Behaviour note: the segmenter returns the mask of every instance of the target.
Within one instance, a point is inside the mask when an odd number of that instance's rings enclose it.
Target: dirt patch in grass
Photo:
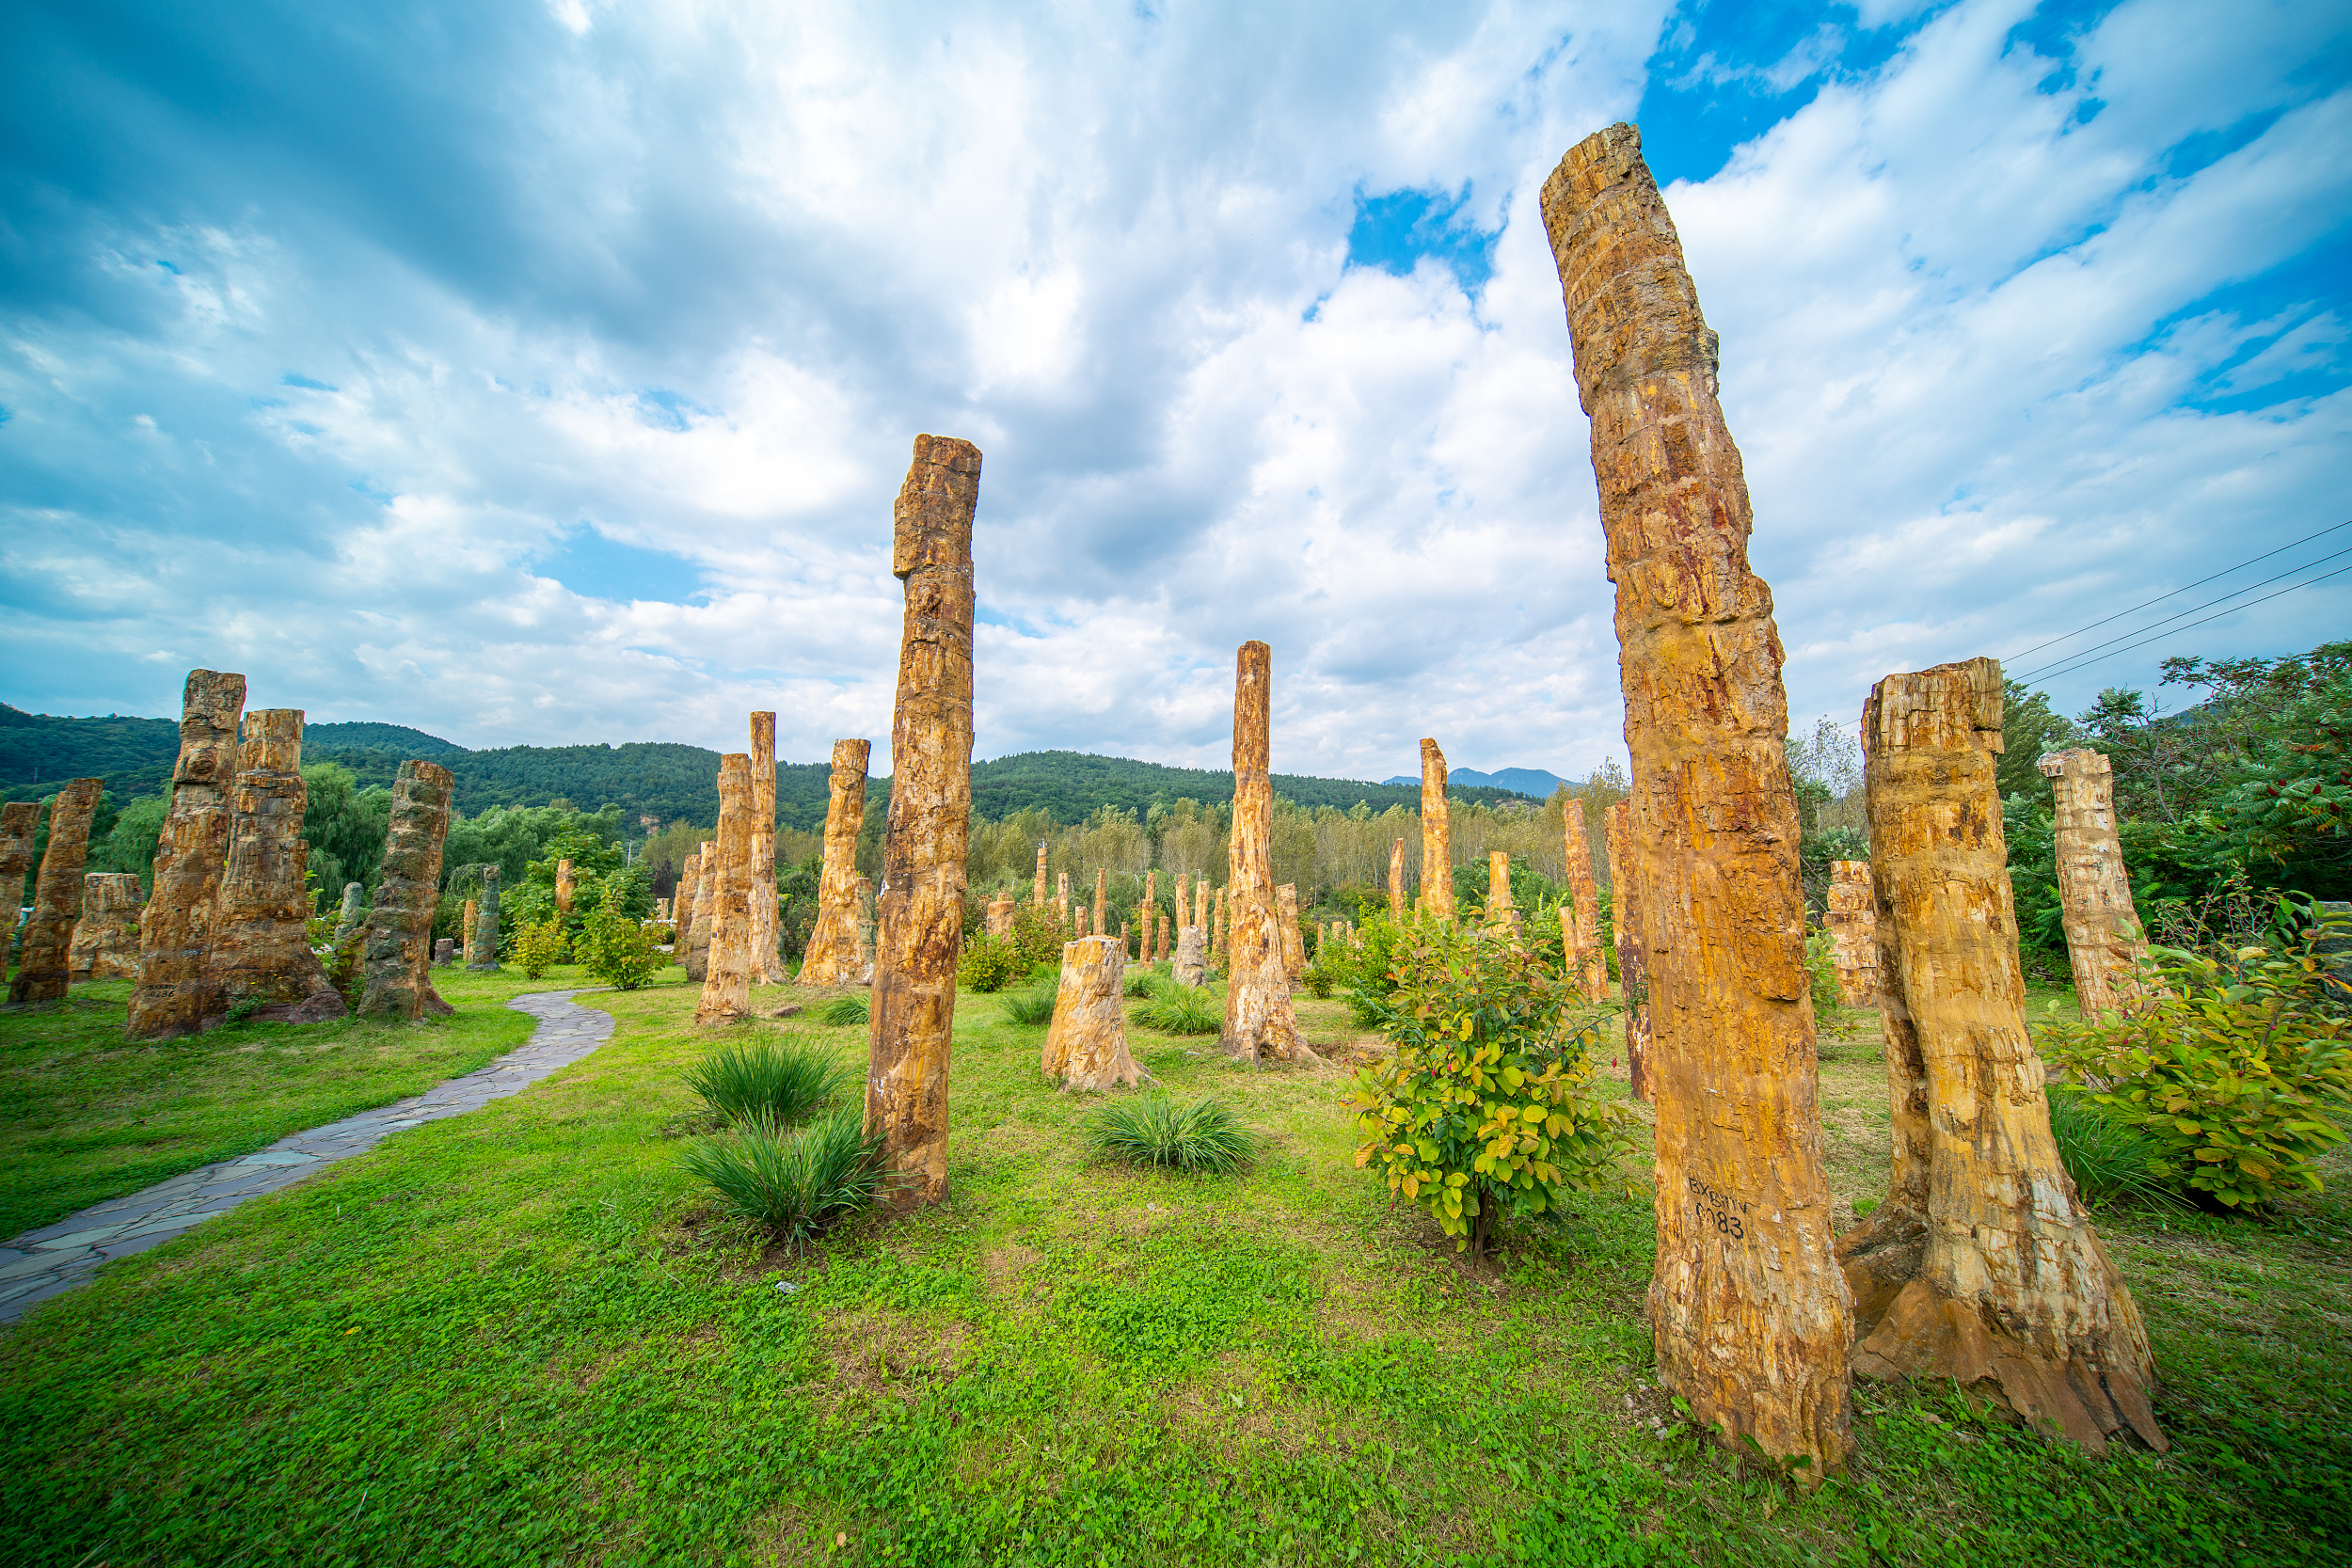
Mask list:
[[[820,1334],[825,1350],[834,1368],[834,1386],[866,1396],[912,1400],[927,1390],[951,1384],[969,1365],[974,1354],[974,1331],[960,1320],[939,1313],[901,1314],[858,1311],[834,1315]]]

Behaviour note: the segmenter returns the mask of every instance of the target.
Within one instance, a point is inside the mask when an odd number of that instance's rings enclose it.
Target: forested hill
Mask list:
[[[628,816],[716,823],[718,752],[680,743],[646,743],[469,751],[421,731],[390,724],[323,722],[306,727],[305,762],[333,761],[350,769],[363,785],[389,785],[402,760],[422,756],[449,768],[456,779],[456,805],[469,816],[499,805],[538,805],[562,799],[585,811],[617,802]],[[164,791],[178,747],[178,726],[173,721],[135,717],[63,718],[32,714],[0,704],[0,799],[39,799],[71,777],[100,776],[114,805]],[[1151,805],[1187,797],[1205,802],[1231,799],[1232,774],[1068,752],[1041,752],[981,762],[973,768],[975,811],[991,819],[1039,808],[1068,824],[1106,804],[1148,814]],[[1417,805],[1418,788],[1277,774],[1276,791],[1304,806]],[[828,762],[778,765],[779,822],[811,832],[821,828],[828,801]],[[868,784],[869,820],[887,808],[888,779]],[[1470,787],[1450,792],[1459,800],[1495,800],[1511,798],[1508,791]]]

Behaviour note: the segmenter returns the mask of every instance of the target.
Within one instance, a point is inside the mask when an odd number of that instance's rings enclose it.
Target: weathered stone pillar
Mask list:
[[[1144,907],[1156,912],[1156,869],[1147,869],[1144,900]],[[1154,927],[1151,925],[1147,924],[1147,932]]]
[[[1645,941],[1643,934],[1641,889],[1634,876],[1629,835],[1630,803],[1620,800],[1604,811],[1604,834],[1612,888],[1613,938],[1619,966],[1619,992],[1623,1006],[1623,1023],[1630,1094],[1645,1103],[1653,1100],[1650,1053],[1651,1028]]]
[[[1032,896],[1032,904],[1042,907],[1047,899],[1047,878],[1048,842],[1041,841],[1038,849]]]
[[[143,896],[136,874],[85,874],[81,911],[70,938],[67,961],[70,982],[79,983],[116,978],[135,979],[138,958],[138,918]]]
[[[1131,1056],[1125,1038],[1121,993],[1124,956],[1110,939],[1091,938],[1072,942],[1064,946],[1054,1013],[1041,1052],[1041,1071],[1063,1089],[1101,1093],[1120,1085],[1136,1086],[1146,1076]]]
[[[1281,942],[1282,959],[1286,976],[1294,986],[1302,979],[1305,963],[1304,944],[1299,927],[1295,884],[1280,884],[1276,889],[1276,910]]]
[[[211,961],[220,985],[221,1015],[206,1017],[206,1028],[225,1020],[227,1010],[242,1004],[256,1004],[252,1017],[276,1022],[308,1023],[346,1016],[348,1008],[308,942],[307,845],[300,836],[308,798],[300,768],[304,717],[301,710],[280,709],[246,712],[231,803],[231,837],[219,888]]]
[[[443,938],[434,941],[432,950],[432,964],[437,967],[448,967],[455,958],[455,943],[453,939]]]
[[[1570,326],[1581,402],[1587,415],[1613,581],[1632,774],[1629,849],[1649,946],[1656,1079],[1657,1258],[1648,1299],[1660,1381],[1729,1445],[1750,1438],[1770,1457],[1808,1460],[1799,1476],[1816,1478],[1842,1464],[1848,1444],[1851,1304],[1834,1252],[1832,1200],[1823,1170],[1797,848],[1801,830],[1786,758],[1787,705],[1769,590],[1749,567],[1750,504],[1740,462],[1717,404],[1717,336],[1707,328],[1670,219],[1631,127],[1619,124],[1585,139],[1565,156],[1541,196]]]
[[[244,675],[196,669],[187,676],[170,809],[160,836],[148,910],[142,918],[139,977],[127,1011],[126,1031],[132,1037],[156,1039],[195,1033],[205,1019],[224,1012],[209,958],[220,879],[230,845],[230,796],[236,769],[236,734],[246,686]]]
[[[565,915],[572,914],[577,887],[577,879],[573,862],[567,858],[562,858],[557,863],[554,891],[555,905],[558,911]]]
[[[1206,983],[1207,937],[1203,927],[1196,925],[1184,927],[1178,934],[1171,964],[1172,976],[1176,983],[1190,987],[1199,987]]]
[[[331,941],[337,945],[365,920],[364,885],[357,880],[345,883],[342,895],[337,922]]]
[[[1450,921],[1454,912],[1450,847],[1450,811],[1447,796],[1448,768],[1445,757],[1434,738],[1422,738],[1422,908]]]
[[[1271,863],[1270,701],[1271,657],[1269,645],[1254,641],[1242,644],[1237,655],[1233,739],[1234,794],[1229,848],[1227,943],[1229,986],[1219,1044],[1231,1056],[1254,1063],[1266,1059],[1319,1065],[1297,1027]]]
[[[805,986],[834,986],[853,982],[860,967],[857,932],[860,916],[856,850],[863,826],[871,742],[866,739],[836,740],[834,747],[818,912],[798,980]]]
[[[33,848],[37,834],[41,807],[39,800],[0,804],[0,896],[6,899],[10,939],[24,898],[24,882],[33,866]]]
[[[1107,910],[1106,895],[1106,868],[1098,867],[1092,907],[1091,932],[1100,936],[1105,928]]]
[[[2117,827],[2111,763],[2106,755],[2085,748],[2050,753],[2039,759],[2039,770],[2052,781],[2058,883],[2075,992],[2084,1016],[2096,1022],[2110,1019],[2142,994],[2141,969],[2150,953],[2134,904]]]
[[[987,909],[985,932],[992,937],[1006,937],[1012,933],[1016,918],[1016,907],[1010,896],[1001,896],[992,900]]]
[[[1213,967],[1225,964],[1228,955],[1229,887],[1216,890],[1211,938],[1211,961]]]
[[[1389,911],[1392,920],[1402,920],[1406,911],[1405,860],[1405,842],[1401,837],[1392,841],[1389,870]]]
[[[1995,768],[2002,748],[2003,684],[1997,660],[1980,658],[1883,679],[1864,710],[1866,780],[1883,984],[1910,1037],[1888,1032],[1898,1159],[1886,1200],[1839,1243],[1863,1336],[1852,1361],[1862,1376],[1994,1380],[2017,1413],[2100,1451],[2106,1434],[2127,1426],[2155,1449],[2167,1447],[2148,1401],[2155,1377],[2147,1336],[2133,1299],[2098,1241],[2050,1133],[2044,1069],[2027,1031]]]
[[[1073,911],[1073,922],[1075,939],[1084,939],[1089,935],[1089,911],[1082,905]]]
[[[1130,922],[1122,921],[1120,926],[1120,940],[1122,954],[1129,954],[1133,951],[1131,943],[1130,927]]]
[[[484,886],[474,925],[470,957],[467,966],[470,972],[497,972],[500,968],[500,867],[492,863],[484,867]]]
[[[1516,931],[1520,928],[1521,921],[1510,890],[1509,876],[1510,856],[1504,851],[1488,851],[1489,886],[1486,900],[1486,920],[1488,925]]]
[[[1572,909],[1577,940],[1565,952],[1565,972],[1588,1002],[1600,1003],[1607,995],[1607,965],[1599,933],[1597,889],[1593,873],[1592,853],[1581,800],[1572,796],[1564,800],[1564,845],[1568,899],[1562,904],[1564,916]]]
[[[1188,924],[1204,927],[1208,924],[1210,904],[1208,878],[1203,876],[1195,879],[1192,911]]]
[[[1060,922],[1066,930],[1071,925],[1070,872],[1064,871],[1058,874],[1056,903]]]
[[[892,1196],[901,1205],[935,1202],[946,1196],[950,1052],[966,870],[971,796],[974,585],[971,537],[982,461],[978,449],[962,440],[921,436],[895,510],[893,570],[906,583],[906,604],[893,732],[894,768],[873,985],[866,1128],[883,1139],[883,1158],[900,1183]]]
[[[687,960],[688,977],[691,982],[703,983],[707,977],[708,949],[712,935],[712,919],[720,885],[721,866],[717,840],[705,840],[700,844],[694,917],[687,938]]]
[[[693,910],[700,873],[700,853],[698,849],[687,854],[682,861],[672,916],[673,933],[672,962],[683,968],[689,961]]]
[[[429,960],[449,961],[449,939],[435,943],[431,935],[438,897],[444,847],[454,782],[449,768],[413,758],[400,764],[394,783],[387,837],[373,906],[367,916],[361,956],[363,985],[358,1013],[410,1021],[453,1011],[435,991],[428,974]]]
[[[1155,962],[1172,962],[1172,927],[1171,919],[1166,912],[1154,912],[1157,928],[1157,938]]]
[[[479,908],[477,899],[469,898],[464,902],[461,923],[460,940],[463,947],[462,955],[464,966],[469,969],[472,965],[474,938],[478,924]]]
[[[61,787],[50,805],[50,832],[36,884],[33,911],[23,931],[17,973],[9,984],[10,1006],[65,998],[70,987],[70,948],[72,930],[82,908],[84,869],[90,821],[103,784],[99,779],[76,779]]]
[[[1832,879],[1826,891],[1822,926],[1832,938],[1833,956],[1842,1000],[1847,1006],[1867,1007],[1875,1000],[1879,960],[1876,933],[1875,904],[1868,861],[1836,861],[1831,863]]]
[[[750,904],[754,788],[752,757],[742,752],[723,755],[718,784],[721,803],[717,832],[717,868],[709,900],[708,940],[704,983],[694,1017],[698,1024],[735,1022],[750,1017],[749,990],[753,967]]]
[[[751,714],[751,839],[747,880],[752,984],[762,986],[785,984],[789,979],[779,949],[780,927],[775,854],[776,833],[776,777],[775,714],[770,710]]]

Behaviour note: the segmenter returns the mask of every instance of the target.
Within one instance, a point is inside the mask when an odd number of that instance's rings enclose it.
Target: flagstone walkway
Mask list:
[[[364,1152],[395,1132],[473,1110],[509,1095],[591,1053],[609,1038],[615,1023],[612,1014],[574,1005],[575,990],[519,995],[507,1006],[541,1020],[527,1043],[474,1072],[445,1081],[423,1094],[291,1135],[260,1151],[183,1174],[139,1192],[109,1200],[0,1244],[0,1323],[14,1323],[40,1302],[78,1285],[105,1261],[147,1250],[256,1196],[290,1186],[335,1162]]]

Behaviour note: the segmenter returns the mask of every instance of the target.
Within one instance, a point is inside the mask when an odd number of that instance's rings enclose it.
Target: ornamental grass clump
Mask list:
[[[2126,1016],[2103,1023],[2048,1023],[2040,1032],[2043,1054],[2068,1080],[2058,1092],[2078,1094],[2120,1123],[2150,1137],[2172,1183],[2233,1211],[2259,1207],[2290,1191],[2322,1191],[2317,1160],[2345,1136],[2339,1120],[2352,1104],[2352,1023],[2342,993],[2330,981],[2320,942],[2347,934],[2346,922],[2332,921],[2217,958],[2183,949],[2156,948],[2155,986]]]
[[[1166,1034],[1190,1036],[1216,1034],[1223,1025],[1222,1005],[1206,987],[1181,986],[1170,983],[1160,986],[1144,1005],[1135,1010],[1135,1019],[1145,1027]]]
[[[831,1026],[842,1026],[868,1023],[871,1014],[870,995],[865,991],[833,999],[818,1007],[812,1016],[819,1023]]]
[[[1213,1096],[1184,1106],[1162,1091],[1112,1101],[1087,1118],[1083,1128],[1089,1146],[1100,1156],[1130,1164],[1154,1165],[1190,1173],[1225,1174],[1246,1168],[1255,1154],[1255,1138],[1234,1117],[1231,1110]]]
[[[787,1128],[806,1120],[818,1107],[842,1096],[854,1078],[852,1073],[813,1047],[797,1044],[764,1044],[728,1049],[711,1054],[687,1074],[687,1083],[719,1117],[739,1127]]]
[[[1357,996],[1395,1048],[1392,1057],[1359,1069],[1354,1099],[1360,1138],[1355,1163],[1379,1170],[1393,1195],[1424,1207],[1456,1246],[1490,1256],[1502,1220],[1534,1218],[1554,1211],[1571,1191],[1631,1190],[1621,1163],[1635,1151],[1629,1112],[1590,1095],[1591,1053],[1597,1043],[1602,1014],[1582,1006],[1569,980],[1512,933],[1416,913],[1398,923],[1381,944],[1388,972],[1375,986],[1359,986]]]
[[[689,1148],[682,1160],[689,1170],[709,1184],[730,1212],[762,1227],[777,1239],[798,1247],[870,1206],[884,1181],[880,1138],[866,1135],[862,1106],[846,1105],[805,1127],[789,1131],[772,1125],[752,1125],[728,1137],[704,1140]]]
[[[1008,994],[1003,1001],[1003,1014],[1009,1022],[1017,1025],[1035,1026],[1050,1023],[1054,1014],[1057,991],[1051,984]]]
[[[2178,1180],[2156,1141],[2141,1130],[2121,1121],[2106,1111],[2061,1084],[2049,1098],[2051,1132],[2060,1158],[2082,1198],[2092,1203],[2129,1201],[2177,1212],[2189,1209],[2174,1190]]]

